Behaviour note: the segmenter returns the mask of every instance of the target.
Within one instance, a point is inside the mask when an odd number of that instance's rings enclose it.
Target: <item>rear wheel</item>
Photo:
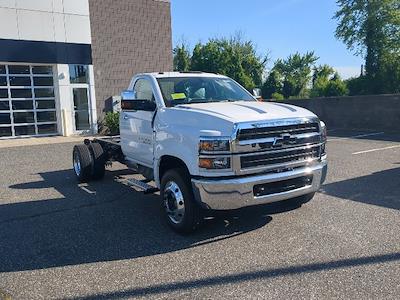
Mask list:
[[[90,151],[92,159],[92,164],[93,162],[92,168],[91,177],[96,180],[99,180],[103,178],[105,174],[105,162],[106,164],[105,154],[101,145],[100,144],[95,142],[96,143],[90,143],[88,147]]]
[[[202,219],[201,208],[195,202],[189,178],[184,170],[180,169],[174,169],[166,172],[163,176],[161,182],[161,195],[163,203],[163,207],[166,220],[170,227],[179,233],[190,233],[199,227]]]
[[[88,148],[85,144],[81,144],[83,145],[78,145],[74,146],[73,153],[73,168],[76,176],[79,182],[87,182],[91,179],[92,169],[92,160],[90,152]]]

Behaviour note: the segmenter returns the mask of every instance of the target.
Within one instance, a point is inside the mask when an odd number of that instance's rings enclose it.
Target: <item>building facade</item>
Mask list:
[[[104,114],[106,100],[122,91],[127,86],[132,75],[139,72],[167,71],[172,69],[172,53],[170,4],[168,0],[0,0],[0,139],[32,136],[55,135],[68,135],[97,132],[98,125]]]

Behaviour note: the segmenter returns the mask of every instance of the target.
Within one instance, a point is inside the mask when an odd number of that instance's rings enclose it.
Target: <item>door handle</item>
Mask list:
[[[123,119],[126,120],[128,120],[130,118],[126,115],[124,115]]]

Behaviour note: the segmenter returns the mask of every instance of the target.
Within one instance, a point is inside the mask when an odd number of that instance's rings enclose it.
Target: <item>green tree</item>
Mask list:
[[[188,48],[185,44],[182,43],[181,45],[177,45],[173,50],[173,56],[174,54],[173,60],[174,70],[177,71],[189,71],[190,67],[190,63],[191,59],[190,54]]]
[[[307,96],[307,89],[310,83],[312,74],[312,69],[315,63],[318,59],[313,52],[308,52],[302,56],[299,52],[292,55],[290,55],[286,60],[278,59],[273,67],[273,71],[275,71],[282,75],[282,93],[285,98],[296,97],[302,97]]]
[[[377,77],[377,81],[381,84],[381,92],[386,94],[391,93],[400,93],[400,54],[398,55],[390,54],[392,55],[384,55],[382,59],[382,65],[379,73]]]
[[[251,41],[244,41],[240,36],[236,36],[229,39],[225,38],[215,39],[210,39],[206,44],[198,43],[194,48],[191,60],[191,65],[190,69],[194,71],[202,71],[222,74],[230,77],[237,81],[249,90],[262,85],[262,77],[268,58],[259,56],[254,45]]]
[[[346,83],[342,80],[337,72],[333,68],[328,65],[321,65],[314,68],[313,78],[312,83],[312,88],[310,92],[310,97],[318,97],[341,96],[346,95],[348,92]]]
[[[326,88],[330,80],[335,73],[334,69],[328,65],[322,65],[314,68],[312,83],[312,88],[310,92],[310,97],[322,97],[326,96]]]
[[[346,83],[342,80],[337,72],[336,72],[334,76],[328,82],[325,88],[325,91],[324,96],[327,97],[339,96],[343,96],[348,94],[348,89]]]
[[[392,61],[392,57],[398,57],[400,52],[400,0],[336,0],[340,8],[334,16],[338,21],[338,26],[336,32],[336,37],[343,41],[351,51],[366,58],[366,70],[367,90],[371,93],[380,93],[387,89],[385,83],[387,74],[385,70],[390,67],[387,62]],[[395,77],[391,79],[395,81]],[[400,84],[400,81],[395,84]]]
[[[282,95],[283,82],[283,78],[281,74],[276,70],[272,70],[269,74],[262,88],[262,94],[264,99],[272,99],[274,94],[278,94]]]
[[[348,92],[350,96],[360,95],[364,95],[368,94],[368,89],[369,89],[368,85],[368,81],[365,75],[362,75],[362,76],[355,78],[351,78],[346,80],[346,84],[348,88]]]

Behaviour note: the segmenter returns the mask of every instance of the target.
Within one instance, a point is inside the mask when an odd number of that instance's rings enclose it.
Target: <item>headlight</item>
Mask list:
[[[320,121],[321,131],[321,142],[323,143],[321,147],[321,154],[322,156],[326,154],[326,150],[327,134],[327,129],[325,123],[322,121]]]
[[[200,140],[199,147],[199,152],[229,152],[230,150],[230,143],[229,139],[202,139],[204,140]]]
[[[205,169],[230,169],[231,165],[231,161],[229,157],[216,157],[212,158],[199,158],[199,167]]]
[[[325,123],[322,121],[320,121],[321,131],[321,136],[322,142],[326,142],[327,140],[327,129]]]

